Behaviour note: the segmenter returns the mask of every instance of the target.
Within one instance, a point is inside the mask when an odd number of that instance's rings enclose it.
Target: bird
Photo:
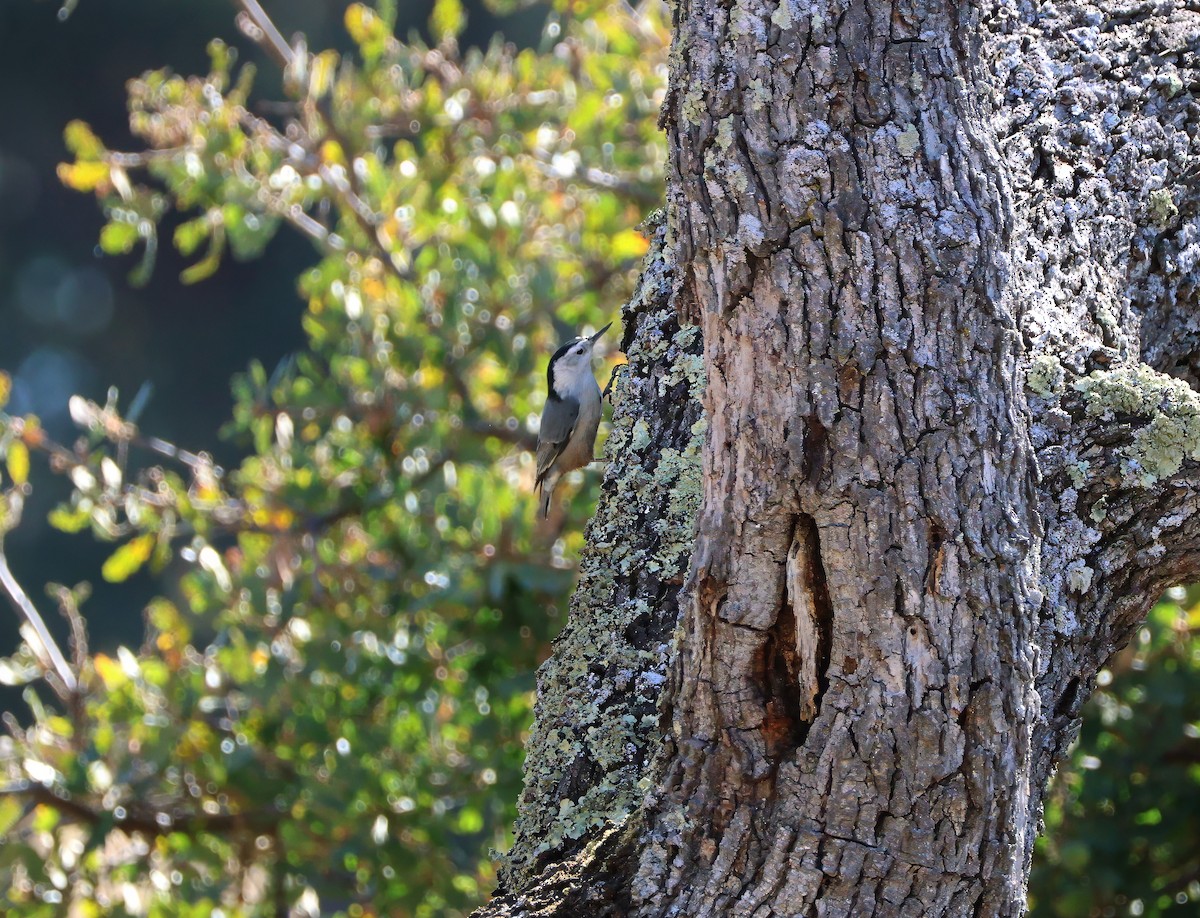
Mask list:
[[[611,322],[589,337],[577,337],[559,347],[551,357],[547,369],[548,392],[540,423],[536,452],[536,489],[540,497],[539,516],[543,519],[547,518],[554,491],[562,476],[593,461],[594,446],[602,411],[602,394],[591,367],[594,345],[611,326]]]

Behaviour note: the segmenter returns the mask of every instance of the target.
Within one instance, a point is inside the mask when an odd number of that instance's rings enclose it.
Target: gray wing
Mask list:
[[[542,414],[536,453],[537,467],[537,483],[541,483],[553,463],[564,450],[575,427],[579,413],[579,401],[568,396],[557,401],[548,400]]]

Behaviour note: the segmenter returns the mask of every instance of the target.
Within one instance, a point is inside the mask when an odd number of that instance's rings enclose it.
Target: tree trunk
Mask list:
[[[603,499],[592,524],[570,622],[543,671],[515,845],[502,870],[502,890],[478,915],[757,916],[1021,915],[1046,782],[1070,743],[1095,674],[1128,637],[1161,589],[1200,570],[1200,309],[1200,100],[1200,4],[1185,2],[1023,4],[911,0],[677,0],[670,95],[663,114],[671,149],[666,228],[658,228],[639,294],[625,311],[630,367],[618,391]]]

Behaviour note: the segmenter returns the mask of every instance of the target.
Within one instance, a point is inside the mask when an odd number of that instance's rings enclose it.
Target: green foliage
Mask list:
[[[1087,918],[1106,915],[1182,916],[1196,914],[1200,895],[1200,842],[1195,831],[1200,822],[1200,698],[1195,691],[1200,674],[1200,590],[1193,588],[1186,599],[1180,593],[1156,605],[1147,623],[1101,675],[1096,692],[1087,707],[1079,741],[1048,795],[1045,816],[1046,832],[1039,842],[1030,884],[1031,915],[1041,918]]]
[[[530,424],[540,410],[545,356],[568,328],[604,324],[616,315],[647,244],[634,229],[661,194],[662,140],[654,125],[665,76],[665,11],[596,5],[550,21],[541,53],[502,45],[461,53],[462,5],[441,0],[433,11],[437,48],[394,39],[395,4],[351,5],[344,20],[357,53],[298,53],[285,72],[286,115],[263,115],[233,48],[213,41],[206,77],[151,72],[129,83],[130,124],[145,150],[115,154],[82,122],[68,125],[64,183],[96,195],[106,217],[99,243],[111,255],[142,251],[135,283],[151,271],[164,213],[185,214],[171,242],[193,261],[181,280],[200,283],[228,256],[253,259],[283,225],[304,233],[319,259],[299,280],[309,347],[270,374],[257,365],[236,379],[228,435],[248,450],[232,471],[140,432],[112,395],[105,405],[72,399],[80,441],[67,447],[47,440],[34,420],[1,415],[8,531],[19,519],[32,451],[73,483],[72,497],[50,515],[54,526],[115,543],[99,574],[117,583],[146,566],[180,572],[168,595],[149,604],[144,648],[89,655],[78,607],[83,594],[56,588],[52,595],[73,624],[77,693],[60,688],[54,705],[29,690],[30,717],[0,743],[0,765],[10,793],[0,796],[0,903],[22,916],[59,915],[68,903],[86,915],[251,915],[320,902],[321,914],[454,916],[484,899],[494,880],[486,849],[505,846],[519,784],[521,743],[531,715],[532,669],[548,652],[594,493],[590,480],[546,528],[534,526]],[[47,670],[35,646],[0,662],[0,679],[22,684]]]

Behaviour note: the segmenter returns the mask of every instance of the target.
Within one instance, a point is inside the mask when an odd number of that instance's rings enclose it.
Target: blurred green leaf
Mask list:
[[[150,557],[155,543],[155,535],[147,534],[132,539],[112,553],[102,566],[101,573],[105,580],[114,583],[122,582],[138,571]]]
[[[132,251],[139,238],[136,226],[130,223],[120,222],[109,222],[102,228],[100,236],[100,247],[106,254],[113,255],[127,254]]]
[[[7,833],[22,815],[24,807],[18,798],[11,797],[0,797],[0,834]]]
[[[48,515],[48,521],[54,528],[67,533],[77,533],[87,529],[91,521],[91,515],[87,508],[70,509],[65,507],[59,507],[51,511]]]
[[[460,0],[436,0],[430,17],[430,31],[438,42],[457,38],[466,25],[466,13]]]
[[[27,484],[30,468],[30,458],[28,449],[23,442],[18,440],[10,443],[7,449],[6,466],[10,479],[18,486]]]

